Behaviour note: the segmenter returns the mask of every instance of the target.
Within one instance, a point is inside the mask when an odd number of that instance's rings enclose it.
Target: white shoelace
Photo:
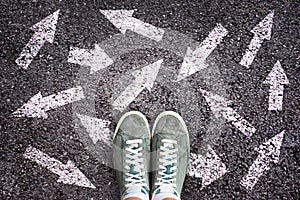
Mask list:
[[[162,144],[160,147],[161,152],[160,150],[159,168],[159,172],[158,172],[161,177],[158,177],[158,182],[155,183],[156,186],[163,187],[176,187],[176,183],[175,185],[176,179],[176,172],[177,166],[176,168],[177,158],[177,153],[178,149],[176,147],[177,141],[168,139],[162,139],[163,146]],[[168,171],[167,166],[171,166],[169,170]],[[170,172],[169,174],[166,172]]]
[[[143,143],[142,139],[133,139],[135,140],[130,140],[126,141],[127,148],[126,146],[125,151],[125,182],[126,182],[125,186],[126,188],[130,188],[132,186],[137,186],[143,189],[142,187],[147,187],[145,176],[146,174],[144,167],[144,160],[142,156],[143,154],[142,152],[143,148],[138,146]],[[134,170],[134,173],[131,172],[131,170]],[[130,168],[133,167],[133,169]]]

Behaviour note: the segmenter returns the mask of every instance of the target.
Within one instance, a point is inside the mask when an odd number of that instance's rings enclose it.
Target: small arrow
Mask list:
[[[90,74],[92,74],[114,63],[113,62],[113,61],[105,52],[99,45],[95,44],[95,48],[93,50],[77,48],[78,47],[71,47],[69,53],[68,58],[68,62],[81,65],[90,66]]]
[[[153,86],[159,70],[163,61],[163,59],[160,60],[155,62],[143,68],[132,73],[132,74],[135,78],[135,80],[119,95],[113,103],[112,105],[115,110],[123,111],[143,90],[145,88],[146,88],[150,91]]]
[[[185,56],[177,78],[177,81],[181,80],[197,72],[202,69],[206,68],[208,65],[204,62],[207,58],[213,51],[222,40],[228,33],[228,32],[221,24],[217,24],[217,25],[209,34],[206,38],[196,49],[197,50],[193,50],[189,47],[188,46],[186,54]]]
[[[57,160],[51,157],[39,150],[33,147],[29,146],[26,150],[24,154],[25,158],[35,162],[43,167],[47,168],[49,170],[53,173],[59,175],[59,180],[58,178],[57,182],[61,182],[65,184],[75,185],[83,187],[96,188],[88,179],[75,165],[72,161],[68,161],[66,165]]]
[[[20,55],[16,60],[15,62],[21,67],[25,69],[27,69],[30,64],[41,48],[42,48],[46,41],[50,43],[53,43],[56,29],[56,25],[58,20],[59,10],[57,10],[57,11],[45,18],[41,21],[34,25],[31,29],[35,32],[33,36],[31,37],[29,41],[23,49]]]
[[[223,163],[222,162],[218,155],[214,152],[212,148],[208,145],[208,150],[205,156],[205,157],[199,154],[197,154],[191,153],[190,157],[190,161],[188,171],[188,175],[194,177],[198,178],[202,178],[202,189],[206,186],[210,184],[224,175],[227,171],[225,164]]]
[[[270,40],[271,38],[271,33],[273,21],[274,13],[274,11],[273,11],[267,15],[253,30],[250,31],[254,34],[254,36],[249,45],[248,48],[245,53],[240,62],[240,64],[248,68],[252,63],[260,48],[262,44],[263,40]]]
[[[215,94],[211,94],[211,93],[200,88],[200,90],[205,98],[207,102],[215,116],[215,117],[219,118],[222,117],[233,124],[236,128],[242,132],[245,136],[250,137],[256,132],[256,128],[253,127],[250,123],[237,113],[234,109],[229,106],[228,106],[231,102],[220,96]]]
[[[43,118],[47,118],[48,116],[46,112],[53,109],[81,100],[85,98],[84,95],[82,87],[78,87],[69,89],[46,97],[42,97],[41,92],[40,92],[31,98],[30,97],[29,101],[20,108],[15,111],[12,115],[15,117],[32,117]]]
[[[270,163],[272,162],[277,163],[279,162],[280,150],[283,140],[284,135],[284,131],[282,131],[282,132],[276,135],[272,138],[257,148],[255,150],[260,154],[250,167],[247,175],[243,177],[240,184],[248,190],[251,191],[253,188],[265,171],[270,169]]]
[[[101,144],[105,143],[106,144],[109,146],[110,146],[112,141],[112,137],[110,133],[110,129],[108,127],[111,122],[109,121],[96,118],[87,116],[85,115],[77,114],[77,116],[80,120],[82,124],[85,128],[93,142],[95,144],[99,141],[101,141]]]
[[[126,30],[130,30],[137,33],[154,40],[159,41],[163,38],[164,33],[164,29],[158,28],[148,23],[143,22],[136,18],[132,17],[134,10],[101,10],[101,13],[116,27],[124,34],[125,34]]]
[[[289,82],[285,73],[279,61],[277,61],[274,66],[270,73],[268,75],[264,83],[270,85],[269,94],[269,106],[268,110],[282,110],[283,94],[284,86],[282,85],[287,84],[289,84]]]

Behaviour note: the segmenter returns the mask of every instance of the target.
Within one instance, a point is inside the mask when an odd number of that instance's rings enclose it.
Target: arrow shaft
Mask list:
[[[27,69],[30,64],[34,58],[38,53],[45,43],[45,33],[37,32],[31,37],[29,41],[23,49],[20,55],[16,60],[16,62],[17,64],[25,69]]]
[[[63,164],[59,161],[51,157],[39,150],[33,147],[29,146],[26,150],[24,154],[24,157],[31,160],[35,162],[43,167],[47,168],[49,170],[53,173],[57,174],[58,175],[62,175],[65,168]]]
[[[71,47],[69,52],[68,61],[70,63],[72,63],[82,65],[89,65],[88,58],[92,57],[91,56],[91,54],[89,50],[87,49],[83,49],[75,47]]]
[[[242,58],[240,62],[240,64],[248,68],[252,63],[258,52],[262,44],[263,40],[264,39],[257,35],[254,35],[254,36],[249,45],[248,48]]]
[[[131,30],[142,35],[154,40],[159,41],[163,38],[164,32],[164,30],[156,27],[148,23],[142,22],[142,21],[132,17],[131,17],[125,22],[127,26],[126,28]]]
[[[73,102],[78,101],[84,98],[84,95],[82,87],[75,87],[77,88],[73,88],[60,92],[61,93],[51,95],[43,98],[40,103],[39,105],[40,109],[47,111],[53,109],[57,108],[62,106]]]
[[[269,166],[270,162],[270,158],[267,157],[263,155],[259,155],[258,157],[250,167],[246,176],[243,177],[240,184],[248,190],[252,190],[255,185],[258,181],[261,176],[263,175],[264,171],[269,170],[270,168]]]
[[[269,91],[269,106],[268,110],[282,110],[283,98],[283,94],[284,86],[279,84],[274,84],[276,85],[271,85]]]

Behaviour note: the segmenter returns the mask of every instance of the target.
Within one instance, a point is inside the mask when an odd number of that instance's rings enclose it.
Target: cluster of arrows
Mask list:
[[[14,112],[12,116],[19,117],[24,117],[47,118],[47,112],[65,105],[84,99],[85,97],[82,87],[78,86],[43,98],[40,92],[34,96],[25,104]],[[201,44],[194,50],[188,47],[180,69],[178,74],[177,81],[180,81],[204,68],[208,67],[205,63],[206,59],[229,32],[220,24],[216,24],[218,25],[212,30]],[[25,158],[29,159],[45,167],[55,174],[60,175],[58,181],[68,184],[74,184],[79,186],[96,188],[74,164],[70,161],[65,165],[37,149],[29,146],[24,154]],[[283,131],[256,148],[259,155],[250,167],[247,174],[242,179],[240,184],[248,190],[252,190],[264,171],[269,170],[270,162],[278,163],[280,151],[284,135]],[[24,48],[16,62],[22,68],[27,69],[39,51],[46,42],[53,43],[57,23],[60,11],[58,10],[32,27],[34,34]],[[116,98],[112,104],[113,108],[122,112],[145,88],[151,89],[163,62],[162,59],[131,73],[135,78],[129,86]],[[156,41],[162,40],[164,35],[164,29],[158,28],[133,17],[134,10],[102,10],[102,12],[108,20],[124,34],[128,29]],[[203,187],[208,185],[225,174],[227,170],[225,165],[211,147],[209,147],[206,155],[195,154],[191,153],[188,175],[202,178],[202,183]],[[202,93],[216,118],[224,118],[242,133],[249,138],[256,132],[256,128],[229,106],[230,101],[216,94],[201,89]],[[112,64],[113,60],[104,51],[97,43],[93,49],[83,49],[75,47],[71,47],[69,53],[68,62],[90,67],[90,73],[92,74]],[[272,11],[256,26],[252,29],[253,37],[239,64],[249,69],[264,40],[270,40],[274,14]],[[290,84],[279,61],[277,61],[269,74],[263,83],[270,85],[268,102],[269,106],[268,110],[282,110],[283,93],[285,84]],[[108,127],[109,121],[82,115],[77,115],[86,129],[93,143],[101,142],[110,145],[111,139],[111,133]]]

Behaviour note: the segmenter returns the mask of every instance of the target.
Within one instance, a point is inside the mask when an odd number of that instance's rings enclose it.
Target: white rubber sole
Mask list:
[[[154,135],[154,131],[160,119],[165,116],[168,115],[174,116],[176,118],[183,124],[185,132],[186,132],[189,138],[188,130],[186,125],[182,117],[177,113],[173,111],[165,111],[161,113],[157,116],[157,117],[153,125],[151,133],[151,137],[155,136]]]
[[[149,139],[151,136],[150,127],[148,121],[145,116],[145,115],[138,111],[130,111],[126,113],[120,118],[120,121],[119,119],[118,123],[113,136],[113,141],[121,125],[126,118],[127,117],[130,115],[137,115],[143,119],[147,127],[149,135]]]

